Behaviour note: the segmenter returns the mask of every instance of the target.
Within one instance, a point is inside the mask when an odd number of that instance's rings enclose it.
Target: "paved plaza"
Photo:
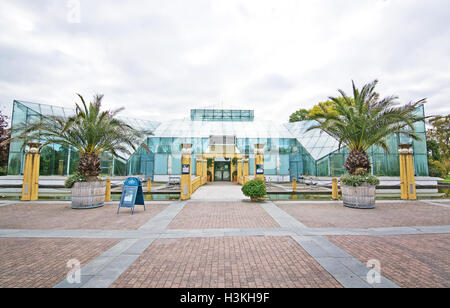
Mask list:
[[[117,215],[117,203],[110,203],[102,208],[84,211],[71,210],[69,202],[44,202],[26,203],[0,200],[0,287],[50,287],[75,288],[86,287],[121,288],[159,287],[172,288],[303,288],[326,287],[334,288],[409,287],[450,287],[450,208],[448,200],[421,201],[379,201],[375,210],[360,210],[344,208],[341,202],[320,201],[250,202],[240,193],[240,186],[229,184],[210,184],[199,189],[190,201],[158,202],[147,202],[147,211],[138,205],[135,215],[125,208]],[[71,268],[66,262],[77,259],[81,266],[81,279],[79,283],[70,283],[66,278]],[[366,265],[379,262],[380,276]]]

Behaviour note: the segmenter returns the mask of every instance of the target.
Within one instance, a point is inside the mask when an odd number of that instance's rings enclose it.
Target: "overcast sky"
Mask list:
[[[105,94],[105,106],[109,108],[126,106],[125,115],[159,121],[187,117],[191,108],[236,106],[243,109],[254,109],[258,118],[287,122],[290,114],[300,108],[307,108],[336,94],[338,87],[350,92],[352,79],[360,86],[376,78],[380,80],[378,90],[382,96],[397,94],[403,103],[428,97],[427,114],[450,113],[450,0],[440,0],[191,0],[0,0],[0,104],[6,113],[11,113],[13,99],[72,107],[78,92],[89,98],[96,93]]]

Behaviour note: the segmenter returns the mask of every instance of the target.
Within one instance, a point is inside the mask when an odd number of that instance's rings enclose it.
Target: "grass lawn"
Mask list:
[[[445,180],[439,181],[441,183],[450,183],[450,177],[447,177]]]

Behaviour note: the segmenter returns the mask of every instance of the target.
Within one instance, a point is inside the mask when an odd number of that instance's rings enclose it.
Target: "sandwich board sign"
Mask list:
[[[141,180],[137,178],[131,177],[126,180],[124,184],[121,198],[117,214],[119,214],[121,208],[130,208],[132,211],[134,215],[135,205],[143,205],[145,210],[146,210],[143,193],[142,182]]]

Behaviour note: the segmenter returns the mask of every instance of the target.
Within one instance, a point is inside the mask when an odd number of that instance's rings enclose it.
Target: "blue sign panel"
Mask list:
[[[132,177],[127,179],[124,184],[121,198],[117,214],[119,214],[121,208],[131,208],[133,215],[135,209],[135,205],[143,205],[146,211],[144,200],[142,184],[141,180]]]
[[[264,165],[262,164],[257,164],[256,167],[256,174],[259,175],[264,175]]]

